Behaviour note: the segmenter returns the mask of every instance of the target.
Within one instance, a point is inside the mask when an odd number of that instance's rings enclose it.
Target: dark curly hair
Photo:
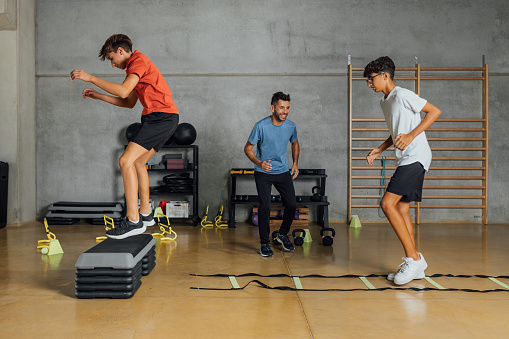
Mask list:
[[[271,100],[271,104],[272,106],[276,106],[279,100],[286,101],[290,102],[290,96],[289,94],[285,94],[282,92],[277,92],[275,93],[274,93]]]
[[[379,74],[379,73],[383,72],[391,74],[390,75],[391,79],[394,79],[395,65],[391,58],[387,56],[383,56],[376,59],[376,60],[372,61],[365,67],[363,75],[365,77],[367,77],[373,73]]]
[[[122,34],[114,34],[108,38],[102,47],[100,51],[98,56],[100,60],[104,61],[108,53],[113,52],[117,52],[118,47],[122,47],[126,52],[132,52],[132,42],[130,38],[126,35]]]

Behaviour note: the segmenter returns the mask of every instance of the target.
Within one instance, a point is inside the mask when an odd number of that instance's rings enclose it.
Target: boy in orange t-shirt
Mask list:
[[[108,59],[113,67],[126,70],[126,77],[122,84],[112,83],[89,74],[82,70],[73,70],[70,77],[74,80],[79,79],[93,84],[112,95],[100,93],[90,88],[83,89],[82,97],[96,99],[121,107],[133,108],[139,99],[143,107],[140,132],[129,143],[119,160],[119,164],[123,179],[127,207],[126,217],[121,221],[120,225],[106,232],[108,238],[121,239],[143,233],[147,227],[155,224],[149,201],[149,179],[146,167],[147,161],[161,148],[174,132],[178,125],[179,117],[177,108],[172,98],[171,90],[158,69],[146,56],[138,51],[132,51],[132,41],[124,34],[115,34],[107,39],[100,51],[99,58],[103,60]],[[138,211],[138,197],[140,201],[140,206]]]

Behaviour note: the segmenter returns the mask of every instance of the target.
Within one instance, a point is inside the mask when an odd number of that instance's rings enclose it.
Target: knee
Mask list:
[[[382,199],[380,205],[384,213],[386,213],[391,210],[391,209],[395,207],[388,201],[386,199]]]
[[[119,166],[121,170],[127,169],[128,168],[133,165],[131,161],[126,157],[125,156],[121,156],[119,159]]]
[[[145,165],[146,167],[146,163],[142,161],[138,160],[134,163],[134,165],[137,169],[141,169],[146,168]]]

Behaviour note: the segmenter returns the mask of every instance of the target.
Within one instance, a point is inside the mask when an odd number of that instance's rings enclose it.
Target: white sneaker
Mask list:
[[[394,277],[394,283],[398,285],[403,285],[417,278],[418,274],[423,274],[424,270],[427,268],[427,264],[422,254],[419,253],[421,259],[416,261],[411,258],[403,257],[404,262],[400,266],[400,268]]]
[[[423,271],[419,273],[418,273],[416,277],[413,279],[416,280],[425,278],[425,272]],[[390,281],[393,281],[396,274],[397,273],[389,273],[386,278]]]

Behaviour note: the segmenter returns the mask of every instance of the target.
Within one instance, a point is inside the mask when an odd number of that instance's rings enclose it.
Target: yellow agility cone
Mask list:
[[[313,241],[309,229],[304,229],[305,233],[304,243],[308,243]]]
[[[359,218],[358,215],[352,215],[352,216],[349,228],[350,227],[353,228],[361,228],[362,226]]]

